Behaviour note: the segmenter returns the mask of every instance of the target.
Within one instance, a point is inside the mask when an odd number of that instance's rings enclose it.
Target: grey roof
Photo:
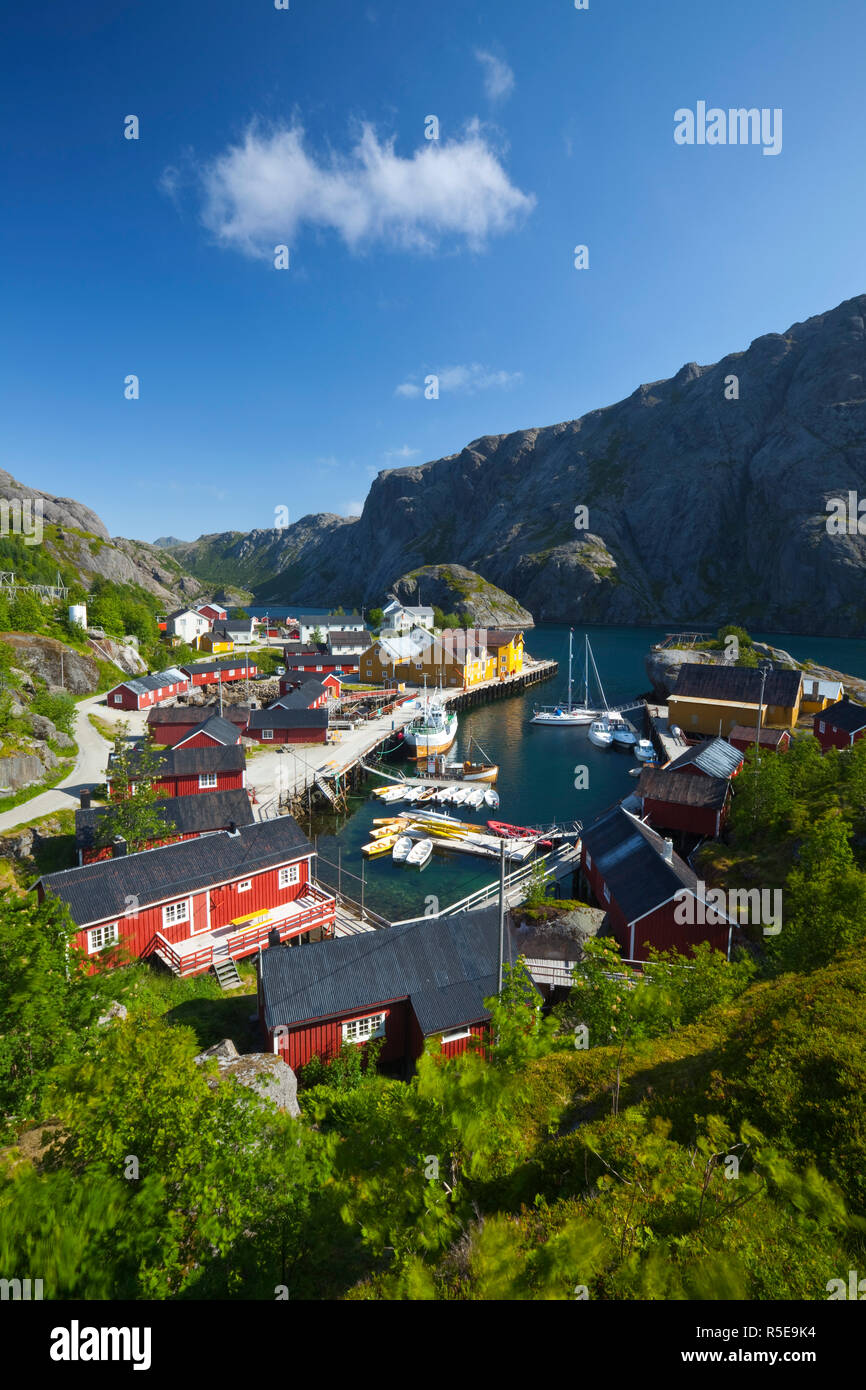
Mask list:
[[[328,693],[327,689],[319,680],[304,680],[299,689],[287,692],[281,696],[267,708],[272,709],[279,708],[292,709],[299,709],[310,708],[315,701]]]
[[[674,804],[719,810],[724,807],[730,788],[730,782],[725,778],[706,776],[698,777],[685,773],[644,767],[641,772],[636,789],[637,796]]]
[[[353,632],[347,631],[330,632],[328,638],[328,644],[333,650],[333,646],[350,645],[354,646],[363,643],[369,643],[372,639],[372,633],[366,630],[358,630]]]
[[[253,618],[243,619],[232,619],[215,619],[211,630],[214,635],[218,636],[222,633],[226,633],[230,635],[233,633],[252,632],[253,624]]]
[[[853,702],[846,698],[829,707],[814,717],[841,731],[851,733],[856,732],[866,727],[866,708]]]
[[[131,690],[138,695],[145,694],[176,683],[186,683],[186,674],[178,668],[168,668],[162,671],[126,680],[119,683],[114,689],[118,689],[123,686]]]
[[[247,791],[240,789],[220,791],[214,790],[206,794],[161,798],[154,803],[155,810],[171,829],[166,829],[166,834],[202,834],[226,828],[232,823],[239,826],[249,824],[254,820]],[[75,814],[75,850],[85,850],[94,847],[99,824],[109,812],[109,806],[77,810]]]
[[[78,927],[126,914],[129,897],[135,897],[141,907],[183,895],[312,854],[312,846],[291,816],[245,825],[234,835],[224,831],[122,857],[81,866],[41,877],[38,884],[67,904]]]
[[[217,703],[209,703],[204,705],[166,706],[152,709],[147,713],[147,724],[203,724],[215,716],[219,716],[219,707]],[[242,705],[229,705],[224,705],[222,718],[236,725],[246,725],[250,714],[250,707]]]
[[[583,843],[627,922],[631,923],[671,900],[682,889],[689,889],[700,899],[697,876],[675,852],[669,861],[664,858],[664,839],[619,805],[607,812],[582,833]]]
[[[727,740],[731,741],[736,738],[744,742],[755,743],[757,739],[757,730],[755,726],[735,725],[729,732]],[[760,733],[760,744],[775,748],[789,731],[762,726]]]
[[[214,660],[191,663],[188,667],[181,668],[186,675],[191,676],[205,672],[213,672],[243,669],[256,667],[256,662],[245,654],[232,658],[222,658]]]
[[[227,772],[242,771],[246,765],[245,749],[238,743],[230,745],[195,747],[169,747],[161,752],[159,773],[179,776],[213,772]],[[108,769],[109,775],[114,755],[110,753]],[[134,769],[135,759],[134,753],[130,763]]]
[[[725,739],[717,738],[701,742],[687,749],[666,765],[665,771],[672,772],[693,764],[708,776],[730,778],[743,763],[743,752],[732,747]]]
[[[314,729],[328,727],[328,711],[323,709],[315,710],[304,708],[273,708],[253,711],[247,726],[250,730],[307,728]]]
[[[298,619],[299,626],[323,627],[338,623],[363,623],[362,615],[358,612],[349,614],[301,614]]]
[[[216,714],[211,717],[198,727],[190,731],[186,738],[196,737],[205,734],[216,739],[223,745],[234,745],[239,742],[240,734],[240,729],[235,723]]]
[[[686,663],[680,667],[676,685],[671,694],[676,697],[707,699],[746,703],[759,705],[761,697],[761,675],[757,668]],[[796,670],[773,670],[767,677],[764,689],[764,704],[788,708],[796,705],[801,686],[801,673]]]
[[[496,911],[469,913],[322,942],[299,950],[276,946],[262,952],[261,977],[265,1025],[269,1028],[339,1015],[408,997],[425,1036],[453,1027],[486,1020],[489,1016],[483,1001],[496,993],[498,949],[498,919]]]

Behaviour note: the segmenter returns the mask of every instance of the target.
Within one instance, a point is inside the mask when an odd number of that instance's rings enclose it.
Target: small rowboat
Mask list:
[[[433,840],[426,838],[416,842],[406,857],[406,864],[413,867],[421,868],[426,864],[432,855],[433,847]]]
[[[392,860],[396,863],[405,862],[409,854],[413,847],[414,842],[409,836],[405,835],[400,837],[394,842],[392,850]]]
[[[362,854],[366,857],[372,857],[380,855],[392,850],[394,846],[397,835],[392,833],[391,835],[384,835],[380,838],[372,840],[362,847]]]

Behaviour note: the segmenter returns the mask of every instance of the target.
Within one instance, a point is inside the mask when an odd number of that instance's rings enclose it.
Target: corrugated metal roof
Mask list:
[[[239,827],[253,822],[253,815],[247,791],[240,789],[222,791],[214,790],[205,794],[158,799],[154,804],[154,809],[167,826],[166,834],[200,834],[228,827],[233,822]],[[99,824],[109,812],[110,807],[97,807],[75,811],[75,839],[76,851],[94,848]],[[153,839],[161,838],[154,834]]]
[[[162,750],[157,774],[190,775],[211,772],[226,772],[243,771],[246,765],[245,749],[238,743],[230,745],[209,746],[199,748],[180,746]],[[110,753],[108,769],[109,775],[116,755]],[[133,771],[136,763],[136,753],[132,754],[130,764]]]
[[[395,1000],[409,998],[425,1035],[488,1017],[482,1001],[495,993],[498,952],[498,912],[494,911],[463,914],[319,943],[300,950],[274,946],[261,953],[261,973],[265,1021],[268,1028],[342,1015]]]
[[[290,815],[241,827],[235,835],[223,832],[47,875],[39,880],[44,889],[67,903],[78,926],[126,914],[129,900],[136,898],[140,907],[174,896],[179,898],[193,891],[310,854],[313,847]]]
[[[713,777],[730,778],[743,763],[743,755],[741,751],[732,747],[726,740],[718,738],[702,742],[691,747],[667,764],[664,771],[673,772],[691,764],[695,765],[707,775]]]

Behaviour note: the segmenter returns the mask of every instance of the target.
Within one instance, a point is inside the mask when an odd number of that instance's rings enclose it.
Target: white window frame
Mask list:
[[[261,737],[263,741],[273,741],[274,735],[274,729],[261,729]]]
[[[240,881],[236,886],[236,891],[239,893],[243,893],[251,890],[251,880]]]
[[[298,885],[300,882],[300,865],[296,863],[294,864],[280,867],[278,877],[278,885],[279,889],[283,889]]]
[[[87,930],[88,954],[94,954],[119,943],[119,923],[115,922]]]
[[[190,905],[190,898],[162,905],[162,918],[163,928],[191,922]],[[183,909],[182,913],[178,913],[178,909]]]
[[[364,1017],[345,1021],[342,1025],[342,1041],[359,1045],[385,1036],[386,1016],[385,1012]]]
[[[121,693],[116,693],[114,696],[114,704],[122,704],[123,697]]]
[[[441,1039],[442,1044],[450,1043],[472,1036],[471,1029],[467,1027],[463,1029],[448,1033],[443,1033]]]
[[[199,789],[213,789],[217,788],[218,782],[218,777],[216,772],[208,772],[199,774]]]
[[[818,728],[821,733],[825,733],[825,721],[819,721]]]

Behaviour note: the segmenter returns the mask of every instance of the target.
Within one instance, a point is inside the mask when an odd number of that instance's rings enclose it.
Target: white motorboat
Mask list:
[[[635,748],[635,755],[638,760],[642,762],[648,762],[654,760],[656,756],[655,749],[650,739],[641,738],[638,742]]]
[[[392,852],[392,861],[396,863],[405,862],[414,845],[414,842],[411,837],[405,835],[398,838],[393,845]]]
[[[470,794],[470,790],[464,787],[460,787],[453,792],[451,798],[451,803],[455,805],[462,805],[466,803]]]
[[[485,800],[485,791],[482,787],[470,792],[466,800],[467,804],[476,809],[480,809]]]
[[[634,748],[638,741],[638,736],[624,718],[612,723],[613,741],[615,745],[626,748]]]
[[[596,747],[612,747],[614,733],[609,716],[603,715],[602,717],[592,722],[589,727],[588,734],[589,739]]]
[[[572,703],[573,628],[569,630],[569,664],[568,699],[565,705],[550,706],[537,709],[530,722],[534,724],[561,727],[573,727],[592,723],[602,712],[589,706],[588,695],[589,691],[588,678],[591,653],[587,635],[585,635],[585,662],[584,701],[577,706]],[[598,678],[597,668],[592,657],[593,667]]]
[[[406,858],[407,865],[414,867],[421,868],[427,863],[431,856],[433,851],[433,841],[429,838],[425,838],[416,842],[410,850]]]
[[[458,716],[440,700],[428,697],[425,702],[423,713],[406,728],[404,738],[406,747],[410,757],[417,759],[424,759],[447,751],[455,740],[458,727]]]

